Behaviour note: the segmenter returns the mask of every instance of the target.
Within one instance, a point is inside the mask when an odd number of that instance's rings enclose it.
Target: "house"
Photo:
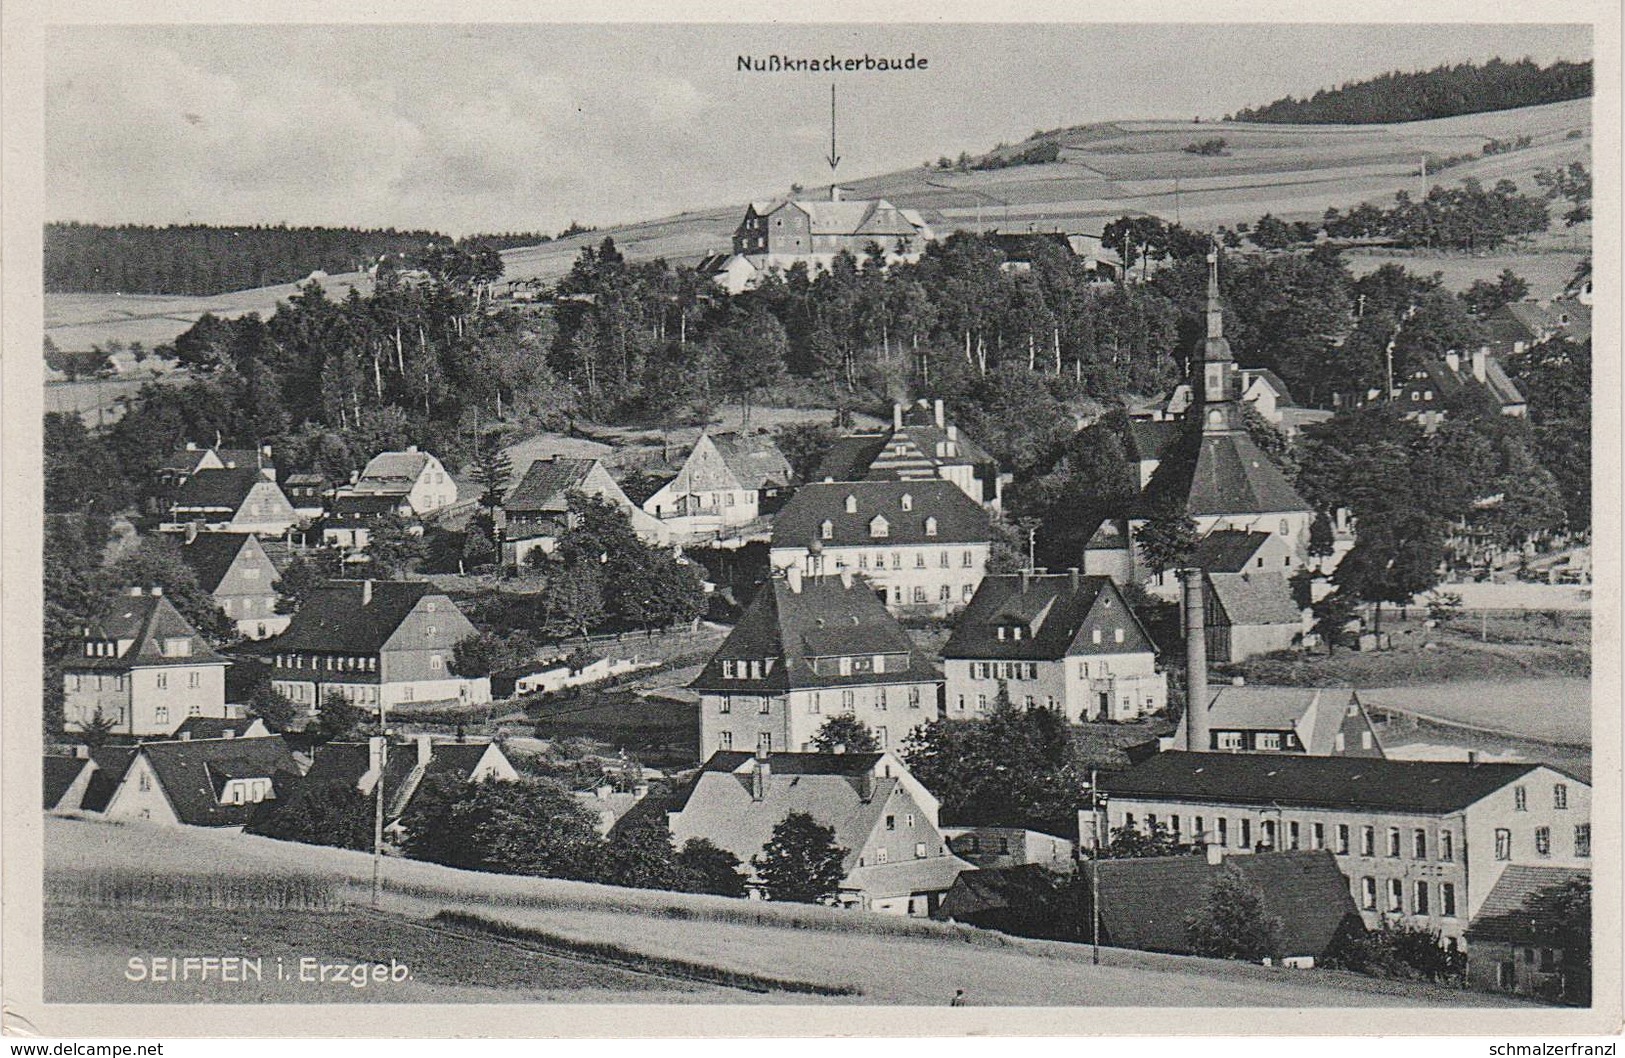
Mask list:
[[[1027,865],[1037,865],[1054,872],[1065,873],[1074,870],[1076,855],[1076,841],[1020,827],[942,825],[940,829],[948,842],[950,851],[980,869],[996,869]]]
[[[411,445],[404,451],[391,451],[378,454],[369,461],[356,480],[346,491],[356,495],[397,497],[405,499],[415,515],[421,516],[456,503],[458,498],[457,486],[438,458]]]
[[[407,531],[421,534],[422,528],[408,498],[404,495],[377,493],[356,493],[341,490],[333,499],[327,513],[316,523],[322,546],[343,548],[348,551],[364,551],[378,527],[388,519],[397,519],[405,523]]]
[[[1498,356],[1520,353],[1532,346],[1554,338],[1561,338],[1576,342],[1590,341],[1592,324],[1592,307],[1587,293],[1583,298],[1557,298],[1545,304],[1533,301],[1512,302],[1497,309],[1484,321],[1490,337],[1489,352]]]
[[[1368,929],[1386,921],[1436,930],[1450,943],[1458,943],[1504,870],[1513,865],[1590,868],[1590,785],[1549,766],[1537,764],[1401,761],[1378,758],[1259,753],[1202,753],[1162,752],[1130,770],[1100,777],[1109,799],[1104,822],[1109,829],[1164,827],[1180,840],[1237,851],[1331,850]],[[1094,847],[1095,820],[1080,812],[1080,844]]]
[[[809,750],[820,727],[833,716],[854,715],[873,730],[883,749],[902,739],[908,731],[937,717],[941,678],[922,651],[867,587],[850,576],[803,576],[794,568],[761,586],[741,619],[688,687],[698,693],[701,752],[738,749]]]
[[[1442,358],[1422,358],[1407,377],[1395,387],[1394,400],[1406,417],[1417,420],[1431,430],[1447,417],[1446,403],[1463,391],[1477,389],[1503,415],[1510,417],[1526,417],[1528,408],[1527,399],[1509,375],[1498,357],[1490,353],[1488,347],[1481,347],[1464,357],[1457,351],[1447,351]]]
[[[82,755],[43,754],[43,804],[46,811],[74,811],[80,808],[97,767],[87,752]]]
[[[1070,721],[1133,720],[1164,709],[1167,702],[1166,675],[1158,669],[1155,644],[1109,576],[1081,576],[1075,569],[1061,575],[1032,571],[984,578],[943,649],[946,683],[946,715],[950,718],[984,717],[1003,691],[1013,705],[1058,710]]]
[[[1101,943],[1117,947],[1184,955],[1199,954],[1189,940],[1188,921],[1203,914],[1213,884],[1228,872],[1260,895],[1265,913],[1280,921],[1279,947],[1270,960],[1289,967],[1312,968],[1341,937],[1358,930],[1362,923],[1335,858],[1330,852],[1301,850],[1244,856],[1190,855],[1128,859],[1083,860],[1078,868],[1089,884],[1079,886],[1086,922],[1094,917],[1089,902],[1098,885]]]
[[[183,447],[173,450],[162,459],[157,470],[159,485],[172,489],[200,470],[209,469],[229,469],[253,467],[269,480],[277,481],[277,470],[271,446],[267,445],[252,449],[236,449],[217,446],[207,447],[188,441]]]
[[[961,488],[970,498],[996,513],[1001,506],[1003,480],[993,457],[946,419],[944,402],[919,400],[912,405],[894,403],[891,429],[850,434],[835,440],[812,478],[819,481],[906,480],[947,479]]]
[[[168,736],[182,719],[193,716],[222,718],[228,715],[225,699],[225,671],[230,662],[212,647],[162,594],[162,589],[133,587],[107,601],[99,615],[81,630],[81,650],[62,660],[64,676],[64,716],[69,724],[87,725],[98,715],[115,721],[115,732],[134,736]]]
[[[1590,921],[1575,921],[1564,907],[1566,890],[1582,887],[1589,891],[1590,871],[1586,869],[1516,865],[1505,869],[1469,926],[1466,935],[1470,950],[1468,982],[1483,989],[1583,1003],[1590,996],[1589,970],[1569,964],[1567,947],[1583,937],[1589,946]]]
[[[313,716],[328,695],[336,694],[366,709],[441,701],[480,705],[491,700],[489,675],[461,676],[451,671],[455,645],[477,632],[453,601],[426,582],[336,580],[309,593],[283,634],[256,645],[255,652],[270,664],[272,687]]]
[[[1115,279],[1120,267],[1120,260],[1113,253],[1108,261],[1099,236],[1057,231],[1025,231],[1001,232],[995,230],[984,234],[984,238],[992,243],[1005,257],[1000,270],[1016,274],[1027,274],[1036,260],[1074,260],[1098,280]]]
[[[1384,753],[1368,713],[1355,692],[1349,688],[1222,686],[1212,692],[1208,710],[1209,751],[1303,754],[1325,756],[1382,757]],[[1164,743],[1164,748],[1186,747],[1189,741],[1183,716],[1174,735]]]
[[[196,573],[199,585],[234,623],[239,633],[252,639],[262,639],[286,629],[290,616],[276,611],[280,598],[273,586],[280,574],[256,534],[228,532],[201,533],[189,525],[180,552],[183,559]]]
[[[364,742],[331,742],[316,748],[309,770],[274,807],[256,815],[249,828],[252,833],[276,834],[278,814],[297,810],[305,798],[315,796],[335,782],[351,786],[364,796],[374,796],[381,773],[383,784],[385,833],[396,843],[405,835],[401,820],[425,781],[445,776],[469,784],[487,781],[516,781],[519,775],[499,745],[490,741],[470,742],[438,741],[423,733],[407,741],[386,742],[379,736]]]
[[[798,199],[750,204],[733,237],[733,254],[746,259],[761,274],[787,270],[800,263],[813,275],[831,268],[837,255],[845,251],[862,263],[868,261],[873,247],[879,247],[883,264],[918,261],[926,244],[936,239],[932,228],[919,211],[897,207],[883,199],[842,201],[840,188],[832,186],[829,201]]]
[[[94,766],[84,789],[82,798],[78,804],[60,803],[59,810],[75,810],[93,813],[105,812],[137,752],[133,746],[109,746],[105,745],[88,751],[89,759]]]
[[[269,737],[273,735],[262,719],[254,717],[219,718],[199,717],[190,717],[175,730],[170,740],[177,741],[186,741],[194,739],[220,739]]]
[[[596,831],[603,837],[608,838],[616,825],[649,795],[649,786],[643,782],[628,790],[620,790],[606,780],[590,789],[572,792],[576,802],[594,817]]]
[[[285,740],[280,737],[144,742],[137,747],[102,814],[110,820],[242,829],[262,802],[284,797],[300,777],[299,768]]]
[[[1333,412],[1322,409],[1299,407],[1282,379],[1269,368],[1245,368],[1240,369],[1241,402],[1251,405],[1264,419],[1278,428],[1288,437],[1295,437],[1307,426],[1326,421],[1333,416]]]
[[[987,511],[951,481],[935,480],[815,483],[802,487],[775,519],[769,561],[774,570],[794,567],[809,575],[843,572],[864,577],[895,613],[946,615],[968,603],[984,578],[991,551],[993,531]]]
[[[201,469],[192,474],[176,488],[161,530],[170,532],[183,531],[189,523],[209,532],[257,533],[272,537],[280,537],[300,521],[300,517],[275,481],[268,479],[256,466]]]
[[[1241,417],[1240,376],[1222,327],[1216,256],[1210,256],[1206,337],[1191,370],[1199,383],[1199,399],[1180,421],[1172,424],[1150,423],[1131,425],[1131,458],[1137,462],[1145,487],[1129,515],[1129,550],[1138,575],[1151,586],[1168,575],[1156,576],[1139,546],[1139,535],[1147,523],[1162,518],[1184,516],[1194,520],[1199,536],[1221,529],[1278,534],[1293,554],[1305,558],[1314,511],[1269,456],[1252,440]]]
[[[836,845],[846,850],[838,899],[839,905],[893,914],[930,915],[959,872],[975,868],[951,853],[937,826],[938,802],[892,753],[751,753],[723,750],[713,754],[678,798],[668,820],[675,845],[700,837],[737,856],[747,867],[771,840],[774,827],[792,813],[801,812],[833,830]],[[752,871],[748,884],[756,896],[762,893],[761,879]]]
[[[288,475],[282,485],[285,494],[301,519],[307,521],[314,521],[323,515],[335,492],[334,484],[326,475],[319,473],[296,473]]]
[[[634,504],[598,460],[552,456],[533,461],[520,481],[504,498],[498,526],[504,564],[509,567],[525,566],[534,560],[533,556],[551,554],[563,532],[569,527],[568,498],[572,491],[596,497],[626,513],[638,535],[648,543],[661,544],[670,537],[666,525]]]
[[[765,274],[752,257],[739,254],[707,254],[696,265],[696,273],[708,279],[730,295],[738,294],[754,288],[760,284]]]
[[[675,477],[642,503],[642,511],[666,524],[673,538],[695,541],[746,525],[772,509],[793,480],[793,472],[785,457],[767,436],[702,432]]]
[[[1297,647],[1310,626],[1307,608],[1300,606],[1287,577],[1277,571],[1264,570],[1235,573],[1204,573],[1205,604],[1204,609],[1208,656],[1213,663],[1235,663],[1254,656]]]

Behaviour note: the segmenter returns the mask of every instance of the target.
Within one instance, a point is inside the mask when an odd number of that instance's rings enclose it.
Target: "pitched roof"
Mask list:
[[[1590,880],[1590,871],[1585,869],[1518,865],[1508,865],[1504,869],[1471,922],[1466,935],[1470,941],[1528,942],[1538,940],[1550,941],[1567,929],[1573,929],[1578,924],[1563,922],[1548,898],[1550,891],[1563,888],[1573,881]]]
[[[149,742],[138,747],[138,753],[147,757],[168,800],[182,823],[203,826],[245,825],[257,809],[257,804],[222,804],[218,796],[229,778],[270,778],[277,798],[283,796],[299,778],[299,771],[285,740],[280,737]]]
[[[915,235],[918,221],[912,222],[902,212],[884,199],[839,201],[797,200],[785,204],[803,211],[810,219],[811,234],[850,235],[854,234],[887,235]]]
[[[787,459],[770,438],[764,435],[745,435],[731,432],[708,435],[718,452],[741,485],[748,489],[760,489],[767,486],[784,486],[792,480],[793,472]]]
[[[1266,532],[1235,529],[1223,529],[1210,532],[1199,540],[1191,556],[1190,565],[1204,569],[1212,573],[1240,573],[1248,568],[1260,547],[1270,540],[1271,534]]]
[[[335,517],[355,519],[381,518],[392,513],[409,516],[411,508],[403,493],[361,493],[342,490],[332,500],[332,512]]]
[[[503,502],[503,510],[518,512],[565,512],[567,508],[566,494],[569,490],[579,488],[591,472],[597,461],[592,459],[553,456],[548,458],[534,460],[519,483],[509,492]]]
[[[104,812],[136,755],[136,747],[104,746],[91,751],[91,759],[98,767],[92,775],[80,807],[85,811]]]
[[[890,436],[889,432],[872,434],[849,434],[835,439],[825,453],[812,479],[816,481],[858,481],[866,478],[870,467]]]
[[[1055,889],[1052,873],[1042,864],[1022,864],[1016,866],[963,871],[957,877],[934,917],[974,922],[988,913],[1013,909],[1017,911],[1037,910],[1054,897]]]
[[[180,555],[196,573],[200,586],[205,592],[212,593],[217,590],[232,564],[254,534],[225,532],[199,533],[189,541],[184,541],[180,548]]]
[[[257,448],[240,449],[232,448],[215,448],[215,454],[226,467],[265,469],[274,469],[276,465],[273,456]]]
[[[1126,772],[1103,777],[1102,784],[1113,797],[1225,804],[1276,804],[1309,807],[1350,808],[1361,807],[1389,811],[1434,814],[1463,809],[1544,765],[1529,763],[1470,763],[1295,755],[1203,753],[1173,751],[1161,753]]]
[[[43,808],[48,809],[55,808],[86,767],[90,767],[90,760],[78,757],[46,754],[43,759]]]
[[[1281,471],[1245,432],[1233,431],[1228,433],[1203,437],[1190,487],[1188,510],[1194,516],[1309,511],[1309,507]]]
[[[429,762],[426,767],[419,768],[419,752],[414,742],[391,742],[387,751],[383,777],[386,820],[393,822],[403,815],[424,779],[448,775],[466,782],[471,781],[475,769],[492,744],[488,742],[431,742]],[[365,742],[326,743],[316,749],[310,768],[274,811],[289,811],[304,798],[336,782],[358,787],[371,768],[370,745]],[[255,820],[255,830],[264,827],[273,814],[267,813]]]
[[[1126,436],[1126,447],[1132,459],[1137,462],[1163,459],[1170,448],[1178,442],[1187,427],[1181,420],[1165,420],[1159,421],[1130,419]]]
[[[802,487],[776,517],[773,532],[773,547],[806,547],[818,540],[824,547],[978,543],[991,541],[992,531],[988,513],[952,482],[940,479],[905,481],[873,481],[814,483]],[[871,523],[878,516],[886,518],[887,536],[871,537]],[[926,535],[927,519],[935,519],[936,535]],[[823,522],[831,522],[832,536],[822,537]],[[911,497],[911,510],[903,510],[903,497]],[[855,510],[847,511],[847,497],[855,499]]]
[[[189,717],[174,731],[173,740],[194,739],[216,739],[230,737],[258,737],[271,734],[262,721],[255,717],[227,718]]]
[[[110,598],[99,615],[88,624],[90,641],[131,641],[130,647],[119,656],[71,656],[64,659],[65,667],[76,670],[89,669],[125,670],[132,666],[230,664],[189,623],[165,596],[130,589],[124,593]],[[186,654],[165,654],[164,643],[170,640],[186,640]]]
[[[255,466],[231,468],[207,468],[193,473],[177,490],[173,501],[175,507],[191,509],[222,509],[235,511],[240,508],[255,485],[267,481]]]
[[[1331,852],[1323,850],[1262,853],[1230,857],[1215,865],[1200,855],[1086,861],[1079,866],[1086,876],[1098,875],[1102,927],[1114,946],[1179,954],[1194,954],[1187,932],[1187,919],[1203,912],[1210,888],[1223,872],[1234,872],[1261,896],[1267,913],[1281,920],[1280,953],[1281,957],[1321,957],[1347,919],[1358,917],[1346,881]]]
[[[1277,406],[1289,406],[1295,404],[1289,389],[1281,378],[1272,370],[1268,368],[1241,368],[1242,372],[1247,379],[1249,386],[1252,379],[1263,379],[1277,394]]]
[[[213,450],[208,447],[201,447],[194,444],[180,446],[172,450],[161,459],[158,470],[177,471],[188,474],[196,471],[199,465]]]
[[[957,622],[941,654],[946,658],[1060,659],[1072,653],[1089,654],[1155,651],[1152,641],[1109,577],[1062,574],[1034,575],[1010,574],[985,577]],[[1080,637],[1092,615],[1101,621],[1114,621],[1127,632],[1122,644],[1107,636],[1098,644],[1080,642]],[[998,628],[1018,624],[1025,630],[1022,640],[997,636]]]
[[[851,871],[901,780],[872,774],[887,754],[832,754],[786,753],[771,755],[762,800],[753,799],[754,757],[744,752],[719,752],[709,759],[682,796],[675,830],[680,838],[702,836],[735,855],[745,864],[771,840],[773,828],[792,812],[804,812],[835,831],[835,843],[846,849],[845,868]]]
[[[363,604],[366,581],[331,581],[310,593],[281,634],[256,644],[256,652],[269,655],[285,651],[308,651],[355,654],[371,654],[380,650],[420,601],[429,596],[441,596],[436,587],[426,582],[390,581],[371,581],[371,601]],[[455,608],[448,598],[446,606]]]
[[[1294,731],[1308,753],[1322,755],[1331,753],[1345,710],[1354,698],[1354,691],[1345,687],[1267,687],[1250,686],[1220,686],[1213,691],[1209,706],[1209,726],[1211,730]],[[1186,725],[1182,716],[1174,736],[1174,745],[1184,745]]]
[[[415,483],[428,461],[429,453],[413,450],[384,452],[374,456],[366,465],[359,477],[357,485],[375,487]]]
[[[798,591],[782,576],[772,579],[757,592],[745,613],[690,686],[697,689],[751,693],[780,692],[792,688],[838,687],[935,681],[939,678],[923,654],[915,650],[907,633],[863,581],[832,576],[802,577]],[[908,655],[908,669],[898,672],[855,672],[849,675],[816,672],[812,660],[819,657],[877,655]],[[775,661],[761,679],[724,678],[724,661],[766,659]]]
[[[1207,579],[1231,625],[1269,625],[1300,624],[1303,619],[1302,611],[1294,598],[1290,584],[1280,571],[1253,571],[1239,573],[1209,573]]]

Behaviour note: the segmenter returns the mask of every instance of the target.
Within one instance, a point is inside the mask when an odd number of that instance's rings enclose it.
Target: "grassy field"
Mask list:
[[[1488,184],[1505,177],[1532,191],[1535,170],[1591,158],[1590,99],[1516,110],[1394,125],[1340,126],[1197,124],[1174,121],[1125,121],[1065,129],[1047,135],[1063,148],[1060,162],[965,173],[917,168],[846,182],[851,198],[886,197],[897,205],[933,211],[942,216],[941,233],[957,229],[1059,228],[1097,234],[1106,222],[1125,213],[1149,213],[1201,227],[1252,222],[1267,211],[1291,219],[1318,219],[1328,207],[1383,200],[1403,187],[1420,194],[1419,158],[1477,153],[1488,140],[1533,136],[1528,149],[1476,159],[1444,170],[1435,179],[1452,184],[1473,176]],[[290,285],[204,298],[159,298],[110,295],[46,295],[46,331],[63,350],[80,350],[115,339],[153,344],[171,341],[205,311],[230,317],[254,310],[267,315],[295,289]],[[539,246],[503,251],[507,279],[555,279],[566,273],[582,247],[611,236],[628,258],[687,262],[729,248],[742,204],[604,229]],[[1515,251],[1492,258],[1456,257],[1432,263],[1423,270],[1443,270],[1454,288],[1509,266],[1532,280],[1535,294],[1549,296],[1573,268],[1567,260]],[[1227,154],[1202,157],[1182,151],[1185,144],[1217,136],[1228,141]],[[366,277],[345,275],[323,281],[331,296],[341,299],[353,284],[365,289]]]
[[[699,759],[698,724],[695,707],[661,699],[644,699],[629,691],[611,691],[599,693],[588,691],[575,698],[556,698],[526,711],[534,719],[536,736],[547,739],[586,737],[617,748],[623,748],[649,766],[660,767],[689,765]]]
[[[852,911],[633,890],[575,882],[462,872],[411,861],[386,860],[383,920],[353,912],[218,912],[148,909],[111,911],[53,902],[47,917],[46,982],[52,997],[82,1001],[152,1000],[122,979],[130,955],[256,954],[387,962],[391,957],[412,967],[412,987],[353,996],[323,995],[322,1000],[557,1001],[749,1002],[763,996],[737,990],[702,992],[705,986],[619,977],[598,967],[558,966],[559,951],[637,953],[644,967],[691,965],[859,994],[846,996],[782,992],[776,998],[801,1002],[945,1005],[959,988],[974,1005],[1116,1006],[1255,1006],[1282,1009],[1328,1006],[1504,1006],[1501,998],[1325,971],[1299,971],[1107,949],[1096,967],[1083,946],[1014,939],[965,927]],[[343,878],[359,900],[371,867],[365,854],[189,828],[147,828],[46,817],[44,829],[48,902],[71,876],[136,862],[152,874],[319,872]],[[445,910],[472,912],[499,926],[473,944],[423,928]],[[312,1001],[309,993],[269,989],[251,998],[272,1001]],[[497,940],[521,938],[534,933],[540,950],[511,951]],[[165,999],[196,998],[166,985]]]

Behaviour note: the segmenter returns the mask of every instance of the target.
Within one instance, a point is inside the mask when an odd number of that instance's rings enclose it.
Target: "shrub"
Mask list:
[[[1219,156],[1227,153],[1227,140],[1221,137],[1215,137],[1204,140],[1187,144],[1182,150],[1187,153],[1202,156]]]

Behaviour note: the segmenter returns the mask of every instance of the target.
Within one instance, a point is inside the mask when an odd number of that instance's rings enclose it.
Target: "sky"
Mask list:
[[[46,218],[104,223],[268,223],[433,229],[450,235],[504,231],[557,231],[572,221],[605,226],[746,201],[828,181],[829,91],[837,85],[839,177],[852,180],[1021,139],[1038,129],[1130,118],[1219,118],[1226,113],[1380,73],[1490,57],[1582,60],[1592,56],[1588,26],[1120,25],[734,25],[206,26],[55,26],[46,41]],[[898,73],[740,73],[737,58],[774,55],[925,57],[927,70]]]

